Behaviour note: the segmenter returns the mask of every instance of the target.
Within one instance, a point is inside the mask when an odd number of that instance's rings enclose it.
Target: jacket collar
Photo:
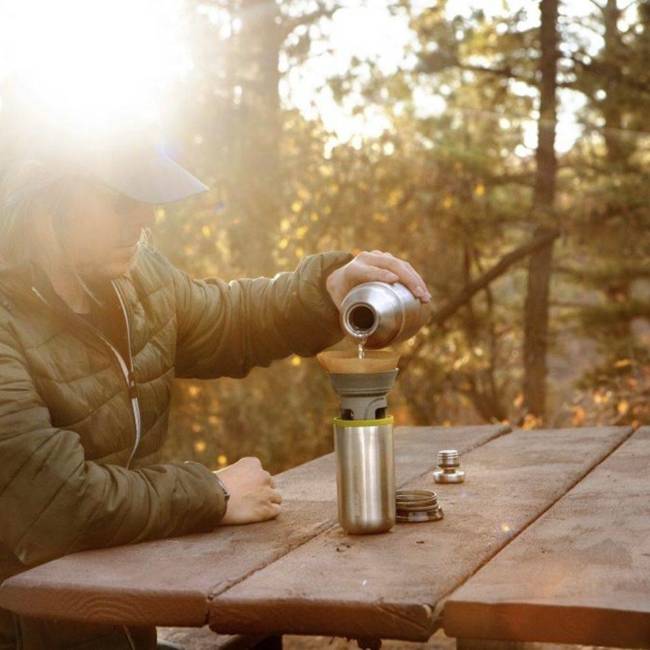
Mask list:
[[[37,296],[32,293],[32,288],[35,284],[35,277],[37,274],[34,264],[10,265],[0,259],[0,290],[5,297],[16,302],[37,300]]]
[[[67,304],[56,292],[47,274],[39,264],[29,263],[22,265],[3,265],[0,261],[0,290],[7,298],[17,301],[26,301],[30,302],[35,300],[48,306],[73,313]],[[112,292],[111,283],[108,281],[104,283],[94,283],[91,288],[93,292],[103,300],[110,296]]]

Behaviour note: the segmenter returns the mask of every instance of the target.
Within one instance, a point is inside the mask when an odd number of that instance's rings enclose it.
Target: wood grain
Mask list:
[[[398,524],[390,533],[373,536],[348,536],[337,526],[323,533],[225,592],[214,591],[210,604],[210,626],[217,632],[321,634],[338,636],[387,638],[424,641],[438,628],[436,604],[484,564],[509,541],[563,495],[631,433],[627,427],[570,430],[520,431],[497,438],[463,456],[462,463],[467,475],[465,484],[435,486],[446,517],[441,521],[422,524]],[[433,488],[429,475],[410,482],[412,488]]]
[[[334,524],[336,516],[335,458],[330,454],[276,476],[277,484],[285,499],[282,514],[274,521],[244,526],[219,527],[207,534],[192,535],[112,548],[87,551],[60,558],[7,579],[0,587],[0,606],[26,615],[74,620],[141,625],[200,626],[207,621],[209,594],[218,593],[239,582],[249,575],[278,559]],[[437,449],[455,445],[462,450],[472,449],[508,431],[504,426],[456,428],[412,427],[396,429],[396,470],[399,483],[431,470]]]
[[[518,538],[450,597],[444,608],[444,628],[448,635],[478,638],[628,647],[650,647],[650,427],[637,432]]]

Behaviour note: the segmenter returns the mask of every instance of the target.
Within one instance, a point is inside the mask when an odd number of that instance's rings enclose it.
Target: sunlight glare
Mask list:
[[[400,13],[394,17],[384,3],[359,4],[353,3],[338,9],[330,22],[323,25],[325,39],[321,42],[314,42],[312,55],[300,65],[290,69],[285,59],[281,65],[287,75],[280,88],[286,104],[298,107],[308,119],[322,118],[326,128],[334,134],[331,147],[340,142],[360,143],[365,138],[376,138],[390,127],[390,122],[382,108],[370,105],[355,115],[353,107],[365,103],[359,92],[352,92],[342,105],[338,104],[326,83],[327,78],[347,73],[354,60],[370,60],[386,75],[393,73],[401,66],[411,67],[414,63],[407,53],[407,48],[413,37],[406,15]],[[358,70],[360,77],[367,80],[369,75],[367,70]]]
[[[27,94],[30,99],[55,119],[87,128],[91,128],[137,116],[155,120],[162,92],[175,75],[186,71],[191,65],[180,38],[180,0],[63,0],[57,3],[47,0],[0,1],[0,80],[9,80]]]

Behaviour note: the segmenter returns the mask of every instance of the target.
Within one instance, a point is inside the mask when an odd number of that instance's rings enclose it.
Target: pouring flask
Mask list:
[[[340,322],[343,331],[357,340],[363,339],[367,348],[377,349],[406,340],[415,334],[427,321],[430,316],[430,307],[422,303],[401,283],[373,282],[361,283],[351,289],[342,301],[340,309]]]

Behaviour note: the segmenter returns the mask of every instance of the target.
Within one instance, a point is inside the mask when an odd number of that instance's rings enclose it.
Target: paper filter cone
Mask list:
[[[356,350],[334,350],[318,353],[317,358],[322,367],[330,373],[341,374],[355,374],[387,372],[396,368],[400,357],[398,353],[388,350],[365,350],[365,358],[359,360]]]

